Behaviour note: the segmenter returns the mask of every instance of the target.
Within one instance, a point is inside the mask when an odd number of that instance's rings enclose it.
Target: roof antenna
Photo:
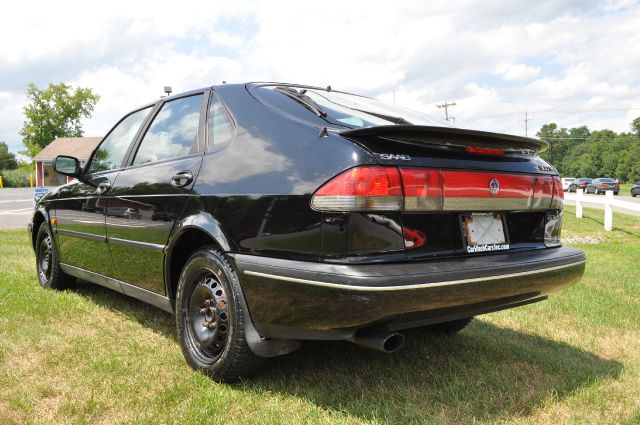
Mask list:
[[[326,88],[327,91],[330,92],[331,92],[332,89],[330,85],[329,84]]]
[[[166,96],[170,96],[172,92],[172,87],[170,86],[164,86],[164,91],[166,95]]]

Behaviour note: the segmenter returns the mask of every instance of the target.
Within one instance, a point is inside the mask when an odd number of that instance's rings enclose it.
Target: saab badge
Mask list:
[[[498,180],[496,179],[492,179],[489,184],[489,192],[493,195],[497,195],[500,189],[500,185]]]

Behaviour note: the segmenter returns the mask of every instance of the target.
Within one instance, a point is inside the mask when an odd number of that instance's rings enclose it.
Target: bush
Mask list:
[[[12,187],[30,187],[30,176],[31,172],[26,170],[19,170],[1,170],[0,174],[3,180],[3,185],[5,188]]]

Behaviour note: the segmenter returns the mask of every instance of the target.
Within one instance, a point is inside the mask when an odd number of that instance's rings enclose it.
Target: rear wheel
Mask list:
[[[445,322],[427,326],[426,329],[435,334],[444,335],[453,335],[459,332],[465,328],[473,319],[473,317],[468,317],[470,318],[466,318]]]
[[[176,320],[178,337],[184,356],[190,366],[215,379],[232,382],[255,372],[261,365],[263,360],[252,352],[246,341],[244,333],[244,320],[250,320],[248,313],[242,307],[239,281],[235,272],[224,255],[213,247],[206,247],[195,252],[184,267],[178,284],[176,306]]]
[[[65,274],[60,267],[59,258],[50,230],[45,222],[39,227],[36,242],[36,262],[38,279],[41,286],[46,288],[57,289],[63,289],[73,282],[73,278]]]

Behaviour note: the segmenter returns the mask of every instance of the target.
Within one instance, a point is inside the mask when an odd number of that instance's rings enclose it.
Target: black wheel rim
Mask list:
[[[213,272],[208,270],[196,279],[191,295],[187,301],[186,310],[186,330],[189,337],[189,342],[201,363],[209,364],[215,362],[223,352],[228,340],[230,323],[226,290],[219,279]]]
[[[44,284],[48,283],[51,276],[52,262],[52,244],[50,236],[47,234],[41,239],[38,249],[38,269],[40,281],[43,285]]]

